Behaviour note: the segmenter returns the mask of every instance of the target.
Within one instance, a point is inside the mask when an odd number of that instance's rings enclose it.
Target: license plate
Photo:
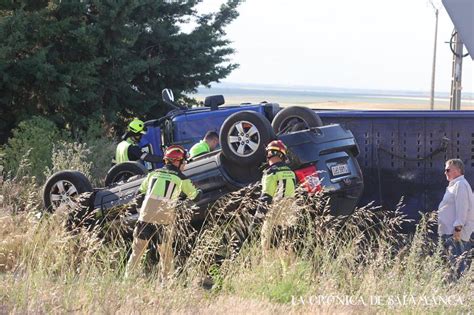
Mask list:
[[[333,175],[334,176],[338,176],[350,173],[349,168],[347,164],[338,164],[336,165],[331,167],[331,171]]]

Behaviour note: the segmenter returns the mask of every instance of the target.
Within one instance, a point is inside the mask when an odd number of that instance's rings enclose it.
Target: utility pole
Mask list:
[[[461,110],[461,100],[462,78],[462,70],[463,48],[463,43],[460,38],[459,33],[455,32],[453,40],[454,44],[453,51],[452,76],[451,87],[450,106],[450,110]]]
[[[434,42],[433,59],[432,70],[431,89],[430,106],[431,110],[434,110],[434,106],[435,86],[435,80],[436,62],[437,42],[438,22],[438,15],[439,11],[436,7],[435,10],[435,18],[436,16],[435,25],[435,37]]]

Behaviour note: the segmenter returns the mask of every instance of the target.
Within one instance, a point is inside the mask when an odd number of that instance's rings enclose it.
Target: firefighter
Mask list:
[[[173,269],[173,252],[172,248],[174,223],[176,214],[175,212],[176,202],[181,198],[186,197],[194,201],[198,201],[201,197],[202,191],[196,188],[188,178],[182,173],[186,160],[187,153],[183,147],[178,145],[171,145],[165,151],[164,159],[165,165],[163,168],[151,172],[142,183],[139,189],[140,194],[144,195],[144,199],[139,212],[139,218],[134,230],[134,240],[132,246],[132,253],[127,264],[126,277],[135,270],[141,259],[149,243],[153,236],[157,235],[157,246],[160,257],[161,273],[163,281],[167,279]]]
[[[264,251],[270,249],[274,228],[283,229],[283,235],[291,224],[291,220],[295,218],[293,209],[289,204],[292,200],[295,194],[296,178],[294,172],[286,165],[287,148],[281,140],[274,140],[266,146],[267,168],[263,171],[262,182],[262,190],[258,208],[255,215],[255,223],[258,225],[263,222],[261,233],[261,244]],[[278,202],[278,206],[273,208],[269,211],[271,203]]]
[[[211,152],[212,151],[219,145],[219,135],[214,131],[208,131],[204,137],[204,139],[192,146],[190,150],[190,158],[194,158],[200,155]]]
[[[136,118],[129,123],[127,128],[127,132],[123,135],[122,140],[118,145],[116,149],[116,153],[114,162],[117,164],[129,161],[135,161],[142,160],[153,163],[161,163],[162,157],[150,153],[142,152],[140,146],[137,144],[140,142],[142,135],[146,133],[145,129],[144,122]]]

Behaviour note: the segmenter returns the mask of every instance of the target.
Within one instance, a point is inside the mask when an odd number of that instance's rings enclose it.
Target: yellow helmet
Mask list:
[[[140,134],[144,134],[146,133],[144,129],[144,122],[138,119],[139,118],[134,118],[129,124],[127,129],[131,132],[137,134],[142,133]]]

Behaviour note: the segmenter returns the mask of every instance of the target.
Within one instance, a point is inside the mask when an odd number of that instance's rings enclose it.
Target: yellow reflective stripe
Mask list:
[[[183,180],[177,176],[164,170],[159,170],[153,172],[149,174],[140,187],[140,191],[148,195],[152,195],[156,197],[161,197],[166,200],[171,200],[173,201],[177,199],[183,189],[183,184],[187,180]],[[149,186],[153,183],[152,187]]]
[[[286,185],[284,193],[284,197],[290,197],[294,196],[295,188],[295,174],[290,170],[286,171],[278,171],[275,173],[263,176],[262,181],[262,188],[263,192],[273,197],[274,197],[279,187],[283,188],[282,186],[286,180]]]

